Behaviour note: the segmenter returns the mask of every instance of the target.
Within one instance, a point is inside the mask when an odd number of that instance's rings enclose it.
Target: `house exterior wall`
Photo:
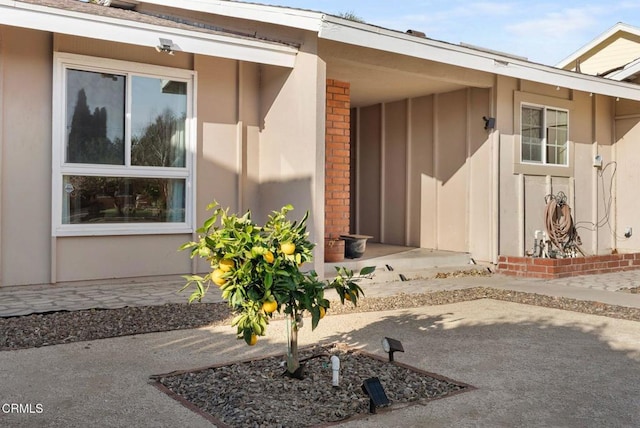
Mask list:
[[[381,182],[380,178],[381,164],[381,150],[382,128],[381,124],[382,112],[382,105],[374,105],[358,109],[357,115],[358,119],[357,123],[351,126],[357,126],[356,155],[356,169],[357,173],[356,184],[356,217],[355,221],[356,227],[355,233],[372,236],[372,242],[381,242],[380,229]]]
[[[587,52],[580,57],[580,69],[582,73],[594,75],[600,74],[629,63],[640,57],[640,37],[627,33],[617,34],[613,37]],[[567,65],[566,69],[575,70],[575,63]]]
[[[435,157],[434,148],[434,95],[412,99],[410,106],[410,125],[409,129],[410,135],[408,149],[409,172],[408,177],[409,188],[407,193],[408,199],[408,222],[407,226],[409,239],[407,243],[409,246],[431,248],[437,248],[435,231],[436,219],[436,214],[433,208],[436,198]]]
[[[50,272],[51,238],[51,103],[52,81],[51,77],[52,39],[50,34],[11,27],[0,26],[0,100],[2,104],[0,111],[1,174],[0,189],[1,196],[0,219],[0,285],[6,285],[48,282]]]
[[[568,197],[567,201],[572,209],[572,215],[582,242],[581,247],[586,254],[609,254],[615,249],[622,249],[612,238],[609,228],[614,222],[614,218],[609,215],[615,207],[616,183],[620,183],[620,178],[611,180],[617,161],[619,174],[621,158],[615,154],[623,148],[619,136],[615,139],[612,119],[617,103],[612,98],[506,78],[498,78],[496,106],[498,118],[497,123],[500,136],[500,233],[499,252],[503,255],[522,256],[533,249],[534,234],[536,230],[544,231],[545,196],[562,192]],[[567,109],[569,113],[569,167],[563,168],[524,164],[520,160],[520,109],[522,103]],[[593,167],[595,155],[600,155],[603,160],[603,168]],[[630,151],[625,156],[631,162],[638,162],[638,154]],[[630,206],[623,210],[628,215],[632,215],[634,207]],[[502,117],[513,118],[511,123],[501,122]]]
[[[178,52],[173,56],[158,54],[155,50],[97,40],[78,38],[0,26],[0,92],[2,103],[0,137],[2,145],[0,235],[1,285],[13,285],[180,274],[205,271],[209,267],[200,260],[191,261],[188,252],[177,252],[179,245],[194,238],[193,234],[153,234],[98,236],[53,236],[51,228],[52,186],[52,83],[53,55],[55,51],[191,70],[196,73],[194,98],[196,118],[194,227],[198,227],[211,214],[204,209],[213,199],[235,211],[253,210],[256,221],[264,221],[268,213],[287,204],[295,205],[294,216],[300,218],[308,209],[310,238],[316,241],[323,233],[324,203],[324,161],[325,65],[313,52],[313,39],[306,44],[309,51],[300,54],[294,69],[290,69]],[[316,269],[321,272],[322,250],[322,244],[316,250]]]
[[[307,229],[310,233],[310,239],[318,244],[314,249],[314,266],[318,272],[322,271],[323,252],[324,206],[325,118],[325,109],[326,65],[313,51],[313,40],[309,40],[305,48],[312,50],[298,53],[294,70],[286,70],[273,67],[263,67],[261,77],[261,110],[259,174],[260,180],[259,202],[262,221],[271,210],[279,210],[284,204],[292,204],[296,210],[290,215],[300,219],[306,211],[310,212]]]
[[[384,122],[383,126],[381,178],[382,185],[381,194],[381,222],[380,237],[382,242],[390,244],[405,245],[406,212],[407,208],[406,196],[407,146],[407,100],[383,104]]]
[[[611,153],[611,158],[614,162],[607,177],[613,175],[613,186],[615,198],[611,216],[613,217],[612,221],[613,231],[609,231],[612,240],[620,251],[625,253],[638,252],[640,248],[640,201],[637,197],[637,189],[640,182],[640,170],[638,166],[640,162],[640,109],[640,103],[622,100],[616,103],[615,138],[616,142]],[[625,230],[628,226],[632,228],[632,234],[628,239],[625,235]]]
[[[490,89],[469,88],[463,90],[403,100],[359,109],[357,128],[358,198],[360,205],[358,212],[358,233],[373,235],[375,240],[389,244],[418,246],[426,248],[466,252],[473,250],[478,260],[491,260],[491,147],[488,133],[483,127],[482,117],[490,115]]]

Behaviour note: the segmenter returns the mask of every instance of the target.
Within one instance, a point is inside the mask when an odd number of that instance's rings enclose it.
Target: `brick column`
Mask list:
[[[341,234],[349,233],[350,221],[350,83],[328,79],[326,85],[325,173],[325,237],[337,238]]]

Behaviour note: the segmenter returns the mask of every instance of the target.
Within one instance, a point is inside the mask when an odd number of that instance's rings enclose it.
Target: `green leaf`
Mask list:
[[[213,216],[209,218],[204,222],[203,227],[205,230],[209,230],[216,220],[215,216]]]
[[[235,326],[239,324],[246,316],[246,314],[242,313],[244,314],[240,314],[233,318],[232,323],[231,321],[231,326]]]
[[[178,251],[183,251],[183,250],[191,248],[197,245],[197,243],[192,241],[193,242],[189,242],[185,243],[179,247]]]
[[[375,271],[376,267],[374,266],[368,266],[361,269],[359,274],[362,276],[370,275],[371,274]]]
[[[313,306],[310,311],[312,316],[312,330],[315,330],[319,322],[320,318],[320,311],[318,306]]]
[[[273,283],[273,275],[269,272],[267,272],[264,279],[264,285],[266,289],[272,288],[271,287]]]

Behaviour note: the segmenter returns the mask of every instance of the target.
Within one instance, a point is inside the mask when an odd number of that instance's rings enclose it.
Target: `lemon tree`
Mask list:
[[[197,231],[199,239],[183,244],[179,249],[191,251],[191,257],[199,257],[208,261],[211,269],[206,275],[185,275],[186,283],[182,290],[192,289],[188,302],[201,301],[211,285],[218,286],[223,297],[236,314],[231,323],[237,330],[237,336],[251,346],[255,345],[259,336],[264,336],[270,319],[278,312],[284,313],[287,319],[288,343],[287,371],[291,374],[298,372],[299,364],[297,345],[297,333],[302,324],[303,317],[306,311],[311,315],[311,325],[314,330],[331,305],[324,295],[327,289],[335,289],[343,305],[347,300],[355,305],[363,292],[357,281],[372,274],[374,267],[366,267],[356,274],[345,268],[337,268],[336,277],[330,280],[320,280],[315,270],[302,271],[300,266],[313,260],[312,251],[315,245],[309,241],[306,229],[307,212],[300,221],[290,221],[286,215],[294,208],[290,205],[285,206],[279,211],[274,211],[262,227],[251,219],[250,211],[241,216],[231,213],[214,202],[207,207],[214,212]]]

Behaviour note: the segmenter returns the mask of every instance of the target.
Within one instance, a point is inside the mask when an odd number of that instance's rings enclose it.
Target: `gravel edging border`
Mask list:
[[[140,334],[223,325],[230,323],[232,312],[226,303],[168,304],[157,306],[135,306],[113,309],[96,309],[55,312],[0,318],[0,351],[7,351]],[[490,299],[570,311],[640,322],[640,308],[628,307],[562,297],[553,297],[535,293],[496,289],[488,287],[475,287],[463,289],[412,294],[399,294],[391,296],[359,299],[359,306],[342,305],[337,301],[333,301],[328,315],[381,311],[440,305],[483,299]]]

